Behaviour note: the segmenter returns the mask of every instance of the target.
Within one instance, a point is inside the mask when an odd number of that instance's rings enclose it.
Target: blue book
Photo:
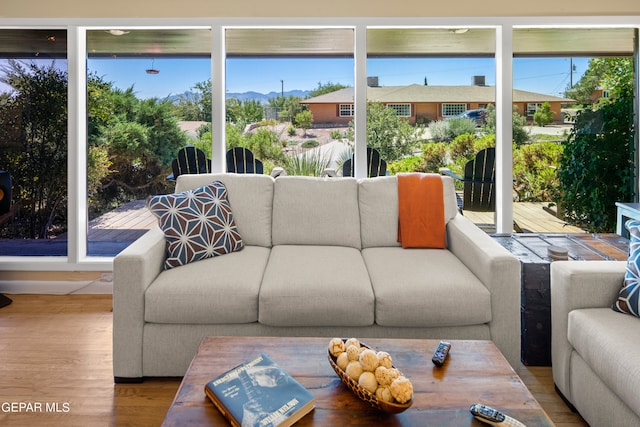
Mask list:
[[[265,427],[290,426],[315,408],[315,396],[264,353],[255,359],[244,363],[226,372],[207,383],[205,387],[205,393],[232,426],[243,427]]]

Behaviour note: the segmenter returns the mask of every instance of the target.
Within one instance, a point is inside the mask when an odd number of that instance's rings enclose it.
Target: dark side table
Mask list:
[[[577,261],[586,260],[627,260],[629,240],[617,234],[568,234],[525,233],[506,235],[491,235],[494,239],[521,261],[521,361],[527,366],[551,366],[551,332],[550,265],[552,261],[547,250],[551,246],[565,248],[568,252],[568,259]]]

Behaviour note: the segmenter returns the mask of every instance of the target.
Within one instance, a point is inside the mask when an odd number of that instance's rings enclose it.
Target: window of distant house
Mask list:
[[[354,105],[352,104],[340,104],[339,107],[339,116],[342,117],[353,117],[354,115]]]
[[[387,108],[388,107],[396,111],[396,114],[400,117],[410,117],[411,115],[411,104],[407,103],[402,103],[404,104],[387,104]]]
[[[603,90],[602,93],[602,97],[605,98],[610,98],[610,91],[608,90]]]
[[[535,112],[541,107],[541,103],[528,103],[527,106],[527,116],[530,117],[534,116]]]
[[[442,104],[442,116],[445,117],[451,117],[456,116],[466,111],[467,107],[465,103],[461,103],[463,104]]]

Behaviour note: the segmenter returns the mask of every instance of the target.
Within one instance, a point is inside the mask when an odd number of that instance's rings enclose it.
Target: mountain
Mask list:
[[[257,92],[250,91],[248,92],[238,93],[234,93],[228,92],[226,95],[226,99],[236,98],[243,101],[249,99],[258,101],[264,104],[268,103],[268,99],[277,97],[282,96],[282,93],[273,91],[266,94],[261,93]],[[284,94],[285,97],[294,96],[299,97],[303,99],[309,95],[309,91],[297,90],[293,90],[289,91],[285,91]]]
[[[237,93],[228,92],[226,95],[226,99],[231,99],[233,98],[241,100],[256,100],[263,104],[267,104],[270,98],[275,98],[282,95],[282,93],[273,91],[267,94],[251,91],[247,91],[249,92]],[[310,91],[296,90],[289,91],[284,91],[284,97],[295,96],[304,99],[309,95]],[[190,98],[194,96],[193,92],[188,91],[178,95],[169,95],[166,99],[173,102],[182,97]]]

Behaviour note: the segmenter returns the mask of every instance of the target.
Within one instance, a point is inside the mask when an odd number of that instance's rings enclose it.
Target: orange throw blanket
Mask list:
[[[443,185],[440,175],[436,174],[410,173],[408,174],[399,174],[397,178],[398,188],[399,209],[398,242],[402,243],[402,248],[446,248],[446,233],[444,211]]]

